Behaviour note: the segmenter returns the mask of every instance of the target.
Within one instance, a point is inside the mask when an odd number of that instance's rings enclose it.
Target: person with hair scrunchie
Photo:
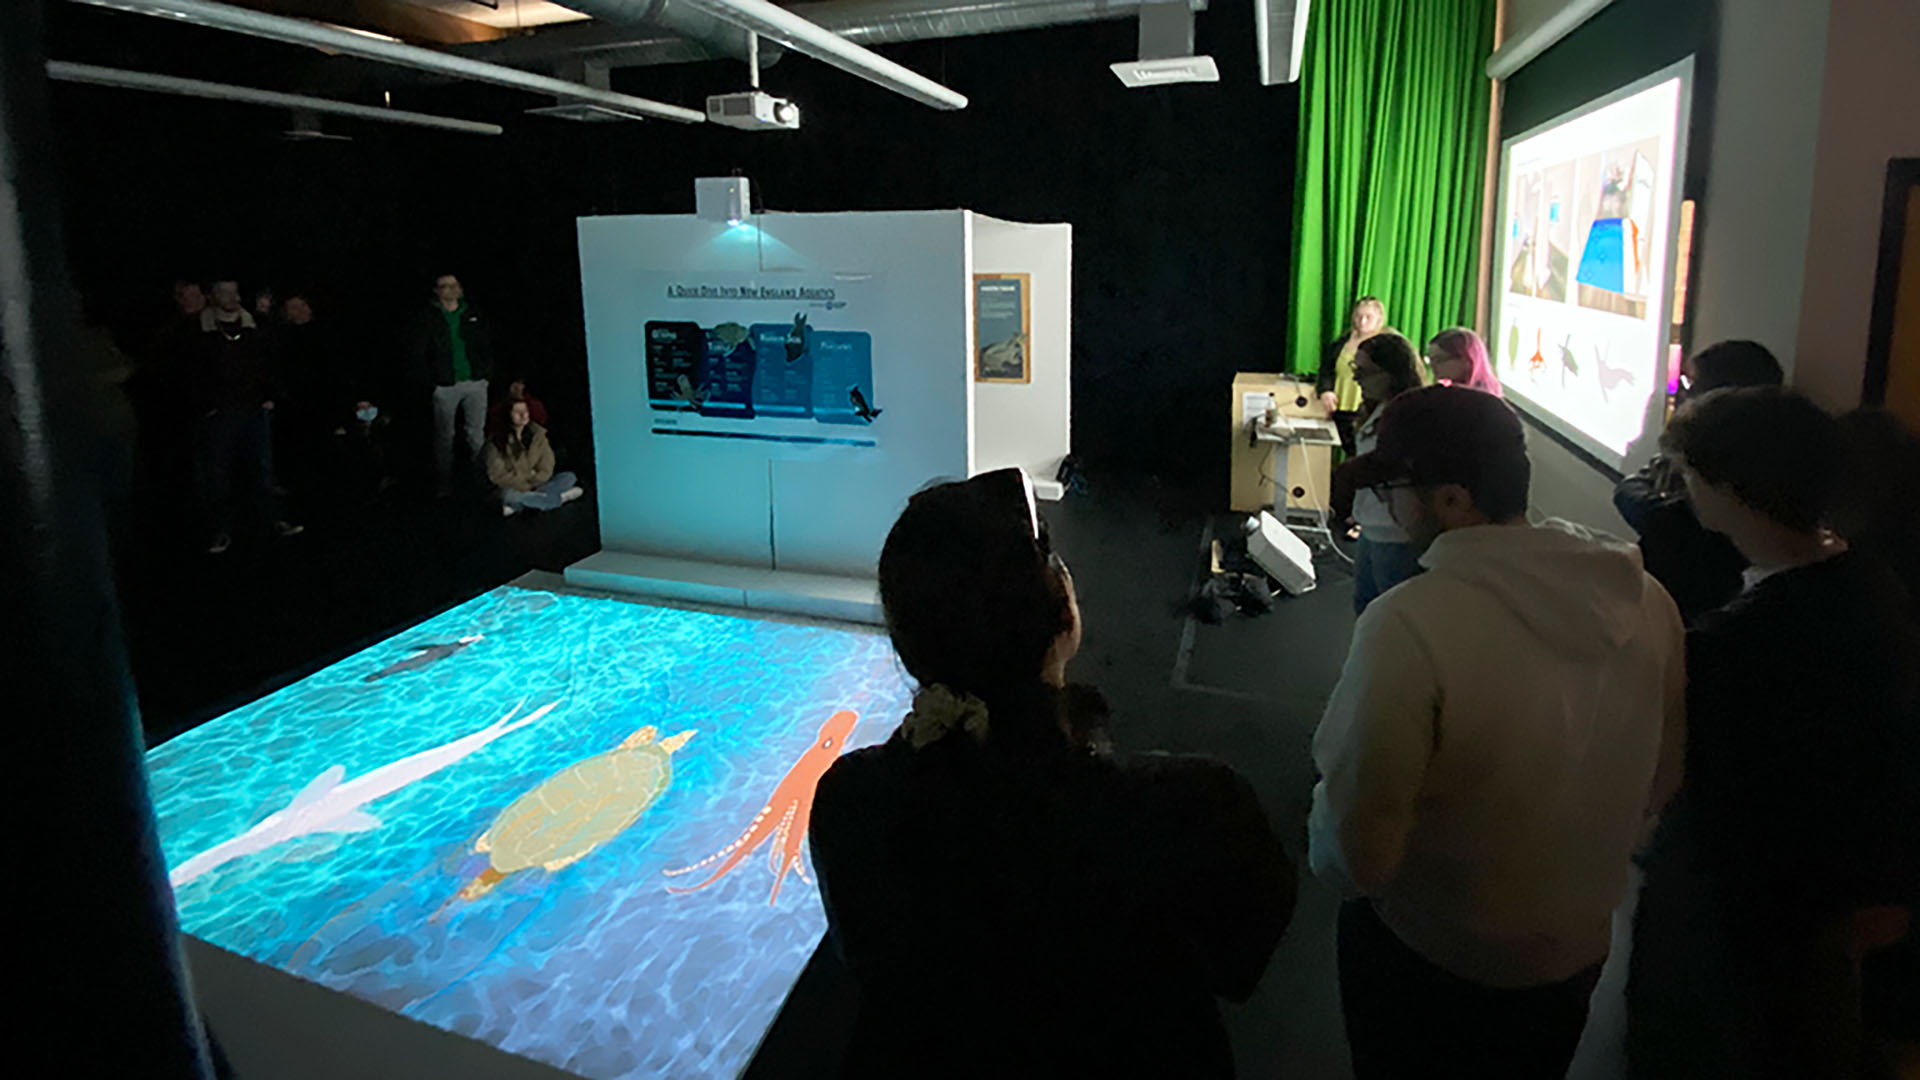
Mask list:
[[[1094,689],[1068,685],[1065,670],[1081,643],[1081,616],[1071,576],[1052,546],[1023,473],[1010,469],[928,489],[912,499],[886,539],[879,566],[881,597],[894,650],[918,688],[911,711],[886,743],[843,755],[819,782],[809,834],[832,944],[857,989],[858,1013],[843,1073],[855,1077],[1134,1075],[1229,1077],[1233,1060],[1215,999],[1250,996],[1291,916],[1295,872],[1247,781],[1217,761],[1164,755],[1119,756],[1104,748],[1105,703]]]

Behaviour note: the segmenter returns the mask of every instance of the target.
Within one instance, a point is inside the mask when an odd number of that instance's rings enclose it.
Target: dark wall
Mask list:
[[[508,364],[530,371],[553,401],[584,410],[585,373],[573,224],[576,214],[690,212],[692,178],[742,170],[765,209],[807,211],[964,207],[1011,220],[1071,222],[1075,226],[1074,449],[1101,464],[1224,488],[1225,460],[1217,420],[1234,371],[1280,366],[1271,328],[1281,324],[1287,295],[1297,91],[1255,84],[1250,5],[1230,0],[1199,16],[1199,47],[1219,60],[1220,85],[1126,91],[1105,65],[1135,55],[1132,20],[894,47],[889,55],[969,95],[973,105],[958,114],[934,111],[794,54],[766,71],[765,89],[801,102],[806,122],[799,133],[762,134],[664,123],[584,125],[518,115],[535,99],[479,86],[428,87],[373,66],[326,60],[326,77],[372,75],[360,98],[392,84],[396,106],[505,123],[509,134],[491,139],[342,122],[327,125],[353,143],[282,143],[286,117],[272,111],[92,88],[62,87],[58,95],[75,272],[97,318],[131,326],[153,317],[175,275],[225,273],[313,290],[378,353],[399,316],[425,297],[426,275],[452,268],[496,315]],[[62,57],[281,86],[314,63],[302,50],[174,28],[148,19],[89,12],[66,16]],[[614,88],[696,106],[708,93],[741,88],[746,72],[736,63],[616,71]],[[100,44],[114,35],[139,61]]]
[[[1683,198],[1699,198],[1704,192],[1710,154],[1719,19],[1717,0],[1617,0],[1513,75],[1506,82],[1501,119],[1501,139],[1524,132],[1613,90],[1693,55],[1695,63],[1686,170],[1682,180]]]

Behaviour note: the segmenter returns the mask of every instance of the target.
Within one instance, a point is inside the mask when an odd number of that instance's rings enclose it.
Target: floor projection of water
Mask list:
[[[882,742],[907,709],[908,694],[884,636],[868,631],[676,610],[598,598],[503,587],[157,747],[148,755],[153,791],[184,930],[216,945],[414,1018],[589,1077],[734,1076],[741,1071],[825,928],[802,837],[814,780],[845,747]]]

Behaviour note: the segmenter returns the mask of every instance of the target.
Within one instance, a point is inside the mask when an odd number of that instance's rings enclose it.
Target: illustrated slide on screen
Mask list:
[[[1528,411],[1608,465],[1623,469],[1630,457],[1641,457],[1657,436],[1657,395],[1664,389],[1674,211],[1682,162],[1690,63],[1684,63],[1509,141],[1503,146],[1497,260],[1498,282],[1489,337],[1502,386]]]
[[[872,334],[857,325],[863,311],[876,310],[874,280],[796,281],[793,275],[766,275],[710,281],[681,275],[648,275],[641,289],[651,316],[644,324],[644,357],[653,435],[779,443],[800,447],[878,448],[884,405],[874,375]]]

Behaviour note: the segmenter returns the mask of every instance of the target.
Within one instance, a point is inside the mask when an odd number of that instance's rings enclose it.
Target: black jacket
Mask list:
[[[428,305],[416,319],[411,348],[414,372],[436,386],[448,386],[454,383],[451,340],[444,311],[437,302]],[[494,356],[490,320],[481,309],[468,303],[461,318],[460,327],[472,379],[483,380],[491,378],[494,370]]]
[[[197,335],[195,365],[192,373],[193,399],[200,412],[257,412],[265,402],[280,396],[271,369],[270,345],[264,330],[236,323],[221,329],[202,331]]]
[[[1897,815],[1896,806],[1910,810],[1920,776],[1913,717],[1920,663],[1904,589],[1881,564],[1850,552],[1820,563],[1771,575],[1724,608],[1703,616],[1687,634],[1688,744],[1683,788],[1666,825],[1700,844],[1695,856],[1768,888],[1775,900],[1784,888],[1812,887],[1848,903],[1864,901],[1886,884],[1876,876],[1889,844],[1920,845],[1920,822]],[[1910,828],[1887,831],[1897,821]]]
[[[1347,339],[1351,335],[1343,334],[1331,341],[1323,350],[1316,379],[1316,393],[1324,394],[1334,390],[1337,373],[1338,358]]]
[[[1746,561],[1728,539],[1701,526],[1670,462],[1658,458],[1617,486],[1613,496],[1614,506],[1639,538],[1645,569],[1671,594],[1686,624],[1691,625],[1702,615],[1726,605],[1740,593]]]
[[[1686,637],[1688,746],[1682,790],[1664,814],[1644,862],[1644,884],[1636,916],[1627,995],[1629,1075],[1636,1078],[1772,1080],[1841,1074],[1827,1068],[1846,1048],[1843,1030],[1813,1016],[1852,993],[1844,940],[1852,910],[1879,903],[1920,903],[1920,766],[1914,680],[1919,665],[1904,591],[1888,572],[1863,555],[1845,554],[1821,563],[1772,575],[1722,609],[1703,616]]]
[[[1099,756],[1065,742],[1007,750],[954,737],[916,750],[898,732],[888,743],[843,756],[819,782],[810,838],[832,941],[858,987],[859,1007],[847,1076],[1228,1076],[1233,1062],[1215,998],[1243,1000],[1253,991],[1292,913],[1295,873],[1245,779],[1208,760],[1154,755],[1125,760]]]

